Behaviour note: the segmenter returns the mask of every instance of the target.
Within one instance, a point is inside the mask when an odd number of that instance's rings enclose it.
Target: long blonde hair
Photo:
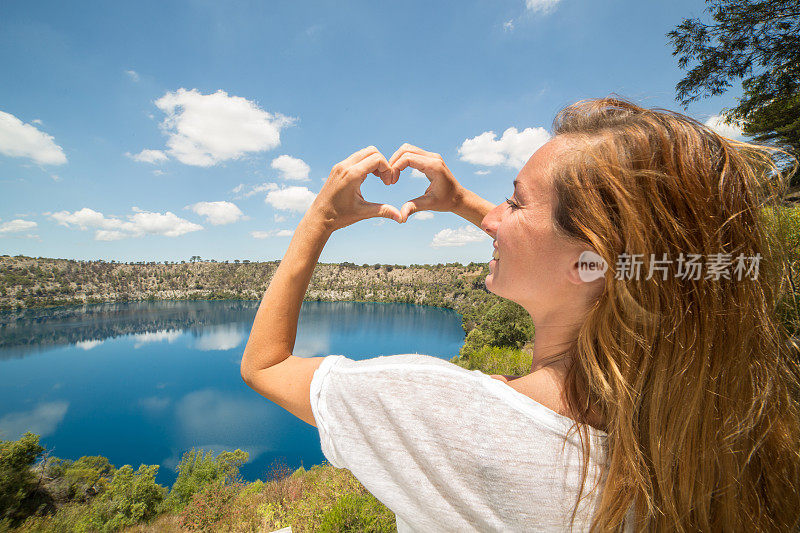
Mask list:
[[[575,139],[574,147],[554,168],[556,230],[592,247],[608,264],[603,292],[590,311],[571,350],[572,360],[564,394],[584,443],[583,495],[588,461],[587,416],[594,409],[602,415],[608,433],[605,478],[591,530],[620,530],[627,512],[635,502],[636,530],[677,531],[788,531],[796,528],[800,517],[800,427],[797,398],[800,380],[796,348],[775,312],[787,272],[785,250],[764,219],[770,208],[780,222],[776,200],[786,188],[786,174],[778,171],[770,148],[726,139],[688,116],[664,110],[643,108],[622,99],[608,98],[580,101],[562,110],[554,120],[553,134]],[[689,258],[700,253],[701,274],[677,275],[678,260]],[[641,275],[621,266],[639,253]],[[658,268],[649,280],[651,258],[668,268],[666,279]],[[719,266],[730,260],[727,279]],[[717,274],[708,266],[717,260]],[[751,271],[734,270],[741,263]]]

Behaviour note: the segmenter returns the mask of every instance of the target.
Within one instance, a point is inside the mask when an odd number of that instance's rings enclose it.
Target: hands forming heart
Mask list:
[[[368,218],[379,217],[391,218],[400,223],[405,223],[410,215],[420,210],[443,211],[452,211],[459,205],[466,191],[457,181],[439,154],[426,151],[406,143],[399,148],[388,161],[373,145],[356,152],[333,167],[328,178],[306,214],[321,218],[323,224],[331,232]],[[366,202],[359,188],[369,174],[377,175],[387,186],[398,182],[400,172],[409,167],[414,168],[424,173],[431,182],[424,194],[405,203],[400,210],[389,204]]]

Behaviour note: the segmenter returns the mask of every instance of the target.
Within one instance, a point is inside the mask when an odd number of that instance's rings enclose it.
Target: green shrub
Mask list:
[[[69,503],[62,506],[53,514],[29,517],[16,531],[18,533],[25,533],[29,532],[42,533],[56,533],[85,531],[89,531],[88,526],[88,517],[90,506],[86,504],[76,503]],[[4,531],[1,525],[0,531]]]
[[[49,490],[62,501],[88,502],[106,489],[114,474],[115,468],[106,457],[99,456],[84,456],[75,461],[55,458],[51,461],[47,468],[48,475],[52,480]]]
[[[784,281],[785,285],[783,293],[779,297],[777,312],[778,316],[792,335],[800,335],[800,207],[782,207],[776,210],[765,209],[761,212],[768,228],[785,247],[788,275]]]
[[[44,502],[40,502],[36,479],[30,468],[46,449],[39,444],[39,436],[28,432],[17,440],[0,441],[0,519],[15,525],[34,513]]]
[[[156,516],[160,505],[166,495],[166,488],[155,483],[159,465],[141,465],[135,473],[130,465],[124,465],[116,471],[106,491],[92,501],[89,514],[86,521],[87,529],[94,531],[109,532],[149,520]]]
[[[525,375],[531,371],[532,363],[532,354],[528,351],[510,347],[500,347],[484,346],[473,350],[469,350],[459,357],[454,358],[450,361],[469,370],[479,370],[486,374],[513,375]]]
[[[206,485],[202,491],[193,495],[181,513],[181,526],[191,531],[214,531],[219,529],[217,526],[220,521],[226,519],[232,502],[237,494],[238,487],[234,485],[224,485],[220,479]]]
[[[222,452],[215,458],[212,451],[206,453],[202,450],[193,449],[184,454],[181,461],[177,467],[178,475],[167,498],[164,503],[164,510],[180,511],[189,502],[193,495],[201,492],[209,485],[220,480],[223,484],[237,481],[239,469],[249,458],[249,454],[239,449],[232,452]]]
[[[533,336],[533,324],[529,313],[520,305],[509,300],[501,300],[490,309],[480,327],[488,336],[488,343],[492,346],[509,346],[520,348]]]
[[[323,515],[318,531],[325,533],[356,532],[389,532],[396,531],[396,524],[394,515],[391,511],[387,512],[385,507],[372,495],[347,494],[338,498],[334,506]]]

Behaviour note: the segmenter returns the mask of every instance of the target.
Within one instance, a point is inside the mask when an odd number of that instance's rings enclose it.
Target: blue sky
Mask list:
[[[372,143],[388,158],[404,141],[441,154],[459,182],[495,204],[511,194],[518,169],[544,139],[557,110],[577,100],[616,93],[648,106],[681,110],[674,98],[676,82],[683,77],[665,34],[685,17],[704,15],[702,0],[468,0],[444,2],[212,2],[207,0],[114,2],[9,1],[0,4],[0,249],[3,254],[126,261],[180,261],[198,255],[205,259],[280,260],[306,207],[320,189],[332,166],[353,152]],[[405,225],[382,219],[368,219],[332,234],[320,261],[395,264],[490,261],[492,241],[455,214],[413,215]],[[361,189],[366,199],[398,206],[424,192],[429,181],[407,171],[390,187],[370,175]],[[734,105],[739,89],[691,105],[686,112],[703,121]]]

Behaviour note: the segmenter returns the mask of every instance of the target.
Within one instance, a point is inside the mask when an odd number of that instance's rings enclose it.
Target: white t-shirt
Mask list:
[[[402,354],[357,361],[336,354],[325,358],[311,380],[310,398],[324,456],[335,468],[347,468],[374,496],[395,513],[399,532],[464,531],[566,531],[578,492],[582,451],[576,430],[564,439],[574,422],[478,370],[469,371],[444,360],[422,354]],[[589,427],[592,450],[584,497],[593,489],[605,459],[605,433]],[[588,530],[603,480],[593,494],[581,501],[574,523],[574,531]]]

